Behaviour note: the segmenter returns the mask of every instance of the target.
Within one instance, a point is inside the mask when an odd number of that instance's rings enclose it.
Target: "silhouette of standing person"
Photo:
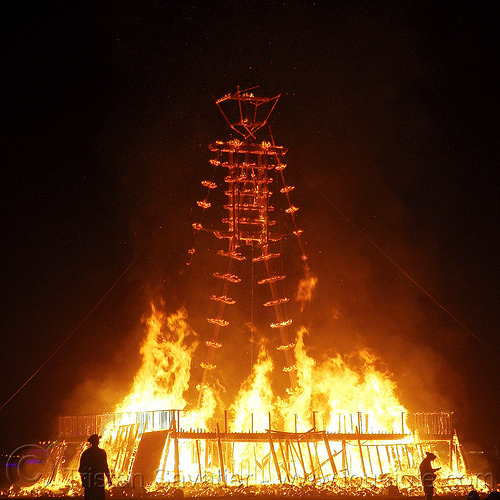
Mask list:
[[[97,434],[93,434],[87,439],[91,446],[84,451],[81,456],[79,470],[84,491],[84,496],[85,500],[105,500],[105,487],[104,476],[106,476],[110,487],[112,484],[110,473],[108,466],[106,451],[98,447],[100,438]]]
[[[433,468],[431,462],[437,458],[434,454],[430,452],[426,452],[426,456],[420,465],[420,474],[426,500],[431,500],[433,496],[434,492],[434,481],[436,478],[436,471],[440,470],[440,468]]]

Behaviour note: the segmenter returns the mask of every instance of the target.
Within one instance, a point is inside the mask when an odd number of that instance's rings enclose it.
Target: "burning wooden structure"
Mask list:
[[[274,309],[275,318],[268,326],[279,331],[281,345],[277,348],[284,353],[284,371],[289,374],[291,388],[295,387],[296,379],[291,328],[292,320],[287,313],[287,304],[290,300],[286,293],[283,283],[286,277],[280,265],[281,255],[280,245],[284,236],[278,224],[275,201],[279,193],[287,200],[283,211],[290,218],[292,231],[298,242],[303,263],[307,274],[309,268],[296,218],[297,207],[291,202],[290,193],[294,188],[285,181],[284,172],[286,165],[283,160],[287,150],[275,144],[272,135],[263,141],[257,142],[256,133],[265,126],[280,96],[269,97],[256,97],[250,90],[238,91],[216,100],[217,105],[232,130],[237,133],[237,137],[227,141],[217,141],[209,146],[215,157],[210,161],[214,168],[227,171],[224,178],[226,202],[223,207],[226,213],[222,219],[223,229],[203,226],[201,222],[193,223],[194,232],[209,231],[226,244],[218,253],[227,260],[222,271],[213,274],[222,282],[220,293],[209,298],[216,303],[216,314],[207,320],[212,326],[212,336],[204,342],[208,350],[206,360],[202,364],[204,371],[203,384],[207,381],[208,372],[216,368],[214,361],[216,351],[222,347],[221,332],[230,325],[224,315],[227,308],[237,303],[229,294],[229,288],[243,281],[233,270],[242,263],[252,267],[252,283],[247,283],[247,288],[253,287],[255,281],[258,286],[269,286],[270,297],[263,304],[264,308]],[[206,189],[206,198],[197,202],[203,212],[211,208],[210,195],[218,186],[213,178],[201,182]],[[259,270],[253,268],[259,264],[263,267],[260,278],[254,279]],[[195,254],[195,248],[191,248],[191,254]]]
[[[193,224],[195,233],[210,232],[222,243],[217,253],[226,263],[213,277],[220,283],[220,291],[208,297],[215,305],[215,313],[207,319],[212,333],[204,342],[206,349],[197,410],[182,410],[190,405],[183,398],[190,381],[190,365],[196,345],[190,344],[186,315],[180,312],[167,318],[154,311],[148,323],[148,335],[141,350],[144,360],[130,393],[112,414],[60,417],[59,438],[50,451],[55,470],[51,483],[67,489],[78,488],[78,461],[88,435],[101,434],[116,484],[157,489],[165,485],[257,485],[330,484],[333,491],[361,491],[359,480],[366,482],[371,492],[379,492],[393,484],[409,493],[420,493],[418,466],[427,451],[435,450],[446,473],[439,479],[442,492],[459,487],[470,488],[471,481],[450,413],[408,413],[400,403],[394,392],[395,384],[384,374],[377,371],[370,356],[361,352],[363,374],[359,374],[338,357],[327,359],[321,364],[308,357],[300,328],[294,332],[287,308],[290,298],[284,286],[286,277],[280,264],[282,240],[285,236],[277,219],[276,196],[284,200],[282,211],[288,218],[290,230],[287,235],[297,240],[306,283],[313,283],[296,218],[297,209],[289,195],[294,188],[284,178],[286,148],[275,144],[271,133],[264,141],[257,142],[257,132],[264,127],[279,97],[267,98],[253,96],[251,89],[227,95],[215,102],[237,138],[213,143],[210,147],[214,172],[224,170],[224,215],[218,227],[204,225],[203,216],[212,206],[212,194],[219,186],[214,178],[202,181],[207,195],[197,203],[201,211],[200,221]],[[263,309],[274,311],[274,318],[266,327],[279,332],[280,345],[275,348],[284,354],[280,370],[288,376],[290,387],[286,397],[274,397],[270,380],[274,364],[263,345],[248,377],[227,411],[218,410],[212,384],[217,372],[217,351],[222,348],[223,332],[231,328],[227,310],[236,304],[232,291],[244,280],[236,273],[245,265],[251,265],[251,282],[268,290]],[[189,250],[190,259],[197,253],[194,247]],[[317,411],[312,411],[318,402],[323,404]]]
[[[453,428],[451,413],[421,413],[401,414],[400,428],[389,431],[371,429],[369,415],[360,413],[336,415],[336,431],[326,431],[318,411],[310,415],[315,426],[305,431],[297,430],[297,419],[292,423],[291,430],[276,427],[269,413],[268,428],[258,433],[252,429],[234,431],[229,428],[227,411],[221,422],[213,421],[213,429],[183,429],[181,410],[167,410],[136,413],[62,417],[59,421],[59,433],[62,445],[59,460],[63,461],[64,450],[72,444],[79,449],[88,435],[115,428],[113,441],[106,442],[106,448],[118,449],[111,464],[115,477],[135,486],[170,483],[177,484],[247,485],[252,484],[342,484],[348,489],[355,487],[352,481],[369,479],[383,487],[394,481],[411,493],[420,488],[415,472],[428,449],[439,450],[442,461],[447,461],[450,472],[455,471],[463,478],[467,476],[466,465],[460,444]],[[59,468],[62,482],[68,482],[73,476],[76,463],[66,460],[67,469]],[[449,477],[444,489],[450,491],[457,488],[456,477]],[[394,471],[400,471],[400,478],[395,478]],[[471,483],[467,480],[463,487],[468,488]]]

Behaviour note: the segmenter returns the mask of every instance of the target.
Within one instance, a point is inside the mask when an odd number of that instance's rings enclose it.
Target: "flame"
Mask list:
[[[122,402],[115,407],[115,413],[158,410],[169,408],[183,409],[187,404],[183,396],[188,387],[190,379],[191,359],[198,342],[194,339],[195,335],[186,322],[187,312],[184,308],[168,317],[153,306],[153,313],[147,321],[148,331],[146,338],[141,347],[142,364],[134,379],[132,389]]]
[[[254,429],[263,429],[266,425],[269,412],[273,411],[273,393],[271,383],[271,377],[274,366],[272,359],[262,343],[260,343],[259,350],[256,362],[252,368],[252,372],[242,385],[230,409],[234,416],[232,426],[234,429],[247,430],[252,433]]]
[[[142,363],[134,378],[131,389],[122,402],[116,405],[114,412],[116,418],[108,424],[103,433],[104,446],[108,452],[108,462],[117,464],[114,471],[115,477],[127,481],[130,472],[131,462],[122,458],[122,450],[140,439],[136,413],[141,413],[146,421],[141,432],[151,432],[163,427],[164,409],[182,410],[188,405],[184,395],[189,388],[191,377],[191,366],[194,352],[199,342],[195,333],[187,324],[187,310],[183,308],[168,316],[161,310],[152,305],[152,313],[145,321],[147,332],[140,350]],[[217,403],[217,399],[212,387],[202,387],[201,404],[199,410],[183,413],[183,423],[192,427],[205,427],[209,419],[213,416]],[[166,470],[167,455],[165,451],[158,471]],[[179,425],[179,421],[172,423],[174,427]],[[159,479],[165,479],[160,474]]]
[[[224,408],[220,398],[222,387],[205,384],[200,387],[199,407],[190,410],[186,396],[192,382],[192,359],[199,342],[198,337],[188,324],[187,311],[182,309],[170,315],[152,305],[152,313],[144,322],[147,329],[141,348],[142,363],[125,398],[115,408],[115,412],[103,432],[102,446],[106,449],[116,484],[129,484],[134,452],[145,433],[163,429],[175,433],[184,429],[201,429],[205,432],[230,433],[246,433],[263,436],[259,441],[233,442],[230,449],[214,437],[207,439],[194,437],[189,439],[167,438],[153,484],[147,485],[148,489],[161,489],[172,483],[197,484],[210,482],[217,485],[231,481],[241,484],[322,484],[322,491],[333,493],[350,491],[381,492],[394,483],[408,494],[420,493],[418,466],[423,457],[423,451],[437,451],[421,447],[417,433],[410,430],[404,416],[407,412],[397,396],[397,385],[374,353],[362,350],[345,359],[338,355],[315,359],[308,353],[304,340],[307,329],[298,329],[294,344],[297,386],[281,397],[274,394],[272,380],[276,368],[264,341],[258,343],[258,355],[250,373],[241,386],[225,414],[226,420],[221,427],[216,409]],[[437,491],[448,492],[451,477],[458,484],[473,484],[457,454],[454,465],[436,462],[442,468],[436,481]],[[77,460],[84,448],[83,442],[72,463],[58,469],[49,489],[70,494],[79,492],[79,481],[75,477],[68,479],[67,468],[77,469]],[[330,441],[319,439],[317,432],[348,435],[347,438]],[[487,491],[486,484],[475,478],[476,490]],[[362,436],[380,434],[380,439],[362,442]],[[316,437],[310,443],[307,436],[316,432]],[[160,420],[170,414],[171,421]],[[223,450],[231,450],[225,459]],[[400,433],[401,439],[393,438]]]

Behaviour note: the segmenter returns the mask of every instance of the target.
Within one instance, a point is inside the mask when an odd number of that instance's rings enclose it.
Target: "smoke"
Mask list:
[[[364,348],[372,349],[386,364],[395,377],[402,402],[409,409],[415,411],[438,411],[464,409],[465,381],[458,371],[456,363],[464,344],[459,329],[397,266],[439,297],[442,292],[435,284],[440,280],[439,263],[436,258],[435,244],[425,238],[423,228],[418,226],[398,192],[382,173],[382,166],[366,160],[367,151],[351,151],[350,165],[341,156],[329,170],[326,166],[327,159],[317,155],[315,159],[316,168],[308,170],[301,176],[307,191],[300,196],[304,206],[302,223],[306,230],[311,268],[319,277],[313,299],[304,312],[303,319],[307,322],[310,333],[308,341],[317,352],[338,352],[345,355]]]
[[[300,303],[302,313],[307,303],[311,303],[313,292],[317,282],[317,277],[313,276],[309,276],[300,280],[297,291],[295,295],[295,300]]]

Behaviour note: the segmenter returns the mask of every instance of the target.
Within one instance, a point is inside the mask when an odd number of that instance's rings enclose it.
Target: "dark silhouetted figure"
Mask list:
[[[431,462],[437,458],[433,453],[426,452],[426,456],[420,465],[420,474],[426,500],[431,500],[433,496],[434,492],[434,481],[436,478],[436,471],[440,470],[440,468],[433,468]]]
[[[89,437],[88,442],[92,445],[81,454],[79,470],[84,491],[84,496],[85,500],[105,500],[105,484],[104,477],[106,476],[110,487],[112,484],[110,473],[107,462],[107,456],[105,451],[98,447],[100,437],[94,434]]]
[[[480,496],[478,492],[476,490],[472,490],[468,493],[467,498],[467,500],[480,500]]]

